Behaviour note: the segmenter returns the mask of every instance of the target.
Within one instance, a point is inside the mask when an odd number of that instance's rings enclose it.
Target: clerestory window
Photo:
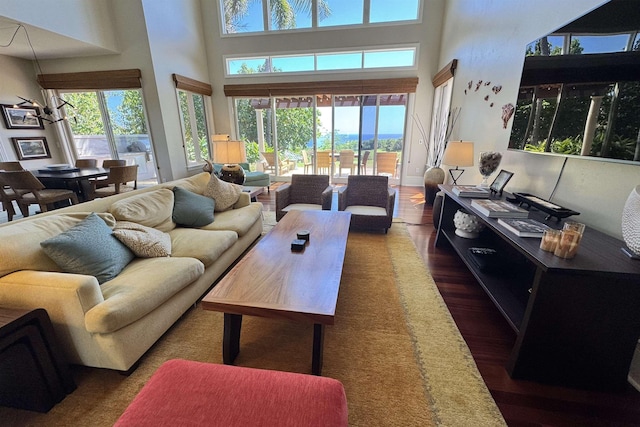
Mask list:
[[[422,11],[422,0],[311,0],[220,0],[220,6],[222,21],[222,34],[233,35],[249,33],[331,28],[342,26],[361,26],[394,23],[414,23],[418,21]]]
[[[386,68],[414,68],[417,63],[417,46],[397,47],[357,50],[293,54],[266,55],[246,57],[226,57],[226,77],[236,77],[259,74],[276,73],[306,73],[330,71],[347,71],[354,70],[359,71]]]

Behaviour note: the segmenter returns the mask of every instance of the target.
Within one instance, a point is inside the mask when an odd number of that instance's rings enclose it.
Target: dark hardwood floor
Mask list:
[[[640,393],[630,385],[624,391],[613,393],[589,391],[545,385],[527,381],[513,380],[507,374],[505,365],[515,340],[515,334],[465,266],[452,249],[434,248],[435,232],[432,220],[432,208],[424,203],[423,191],[420,187],[398,187],[396,212],[394,216],[404,219],[415,244],[422,255],[457,325],[468,345],[485,382],[508,424],[512,426],[640,426]],[[271,188],[271,192],[260,195],[258,201],[263,202],[265,210],[275,210],[275,183]]]

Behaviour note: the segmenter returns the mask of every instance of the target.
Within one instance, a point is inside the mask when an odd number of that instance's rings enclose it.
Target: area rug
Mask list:
[[[388,234],[351,232],[349,237],[335,324],[326,328],[323,375],[341,380],[345,388],[349,409],[349,423],[353,426],[501,426],[505,423],[482,379],[466,345],[454,323],[403,223],[395,221]],[[112,371],[73,366],[73,374],[79,387],[46,415],[0,407],[0,424],[16,426],[33,425],[61,426],[65,425],[109,426],[114,423],[155,370],[166,360],[180,358],[221,364],[223,314],[203,310],[198,306],[189,310],[142,359],[139,368],[128,377]],[[308,374],[311,370],[312,325],[244,316],[240,351],[235,363],[241,366],[288,371]]]

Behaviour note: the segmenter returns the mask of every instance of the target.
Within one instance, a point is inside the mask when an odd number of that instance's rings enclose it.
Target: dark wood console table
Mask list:
[[[506,368],[509,374],[514,378],[593,389],[613,389],[625,387],[630,365],[640,333],[640,261],[630,259],[621,252],[622,241],[587,227],[575,259],[565,260],[539,249],[540,238],[520,238],[500,225],[496,219],[485,217],[471,206],[471,198],[461,198],[452,193],[451,185],[439,185],[444,193],[440,222],[435,243],[436,247],[449,243],[453,247],[518,336]],[[477,215],[487,226],[478,239],[466,239],[456,235],[453,216],[460,208]],[[488,247],[498,250],[498,268],[482,272],[471,259],[468,251],[468,247]],[[560,229],[563,224],[554,220],[544,221],[545,214],[531,209],[530,217]]]

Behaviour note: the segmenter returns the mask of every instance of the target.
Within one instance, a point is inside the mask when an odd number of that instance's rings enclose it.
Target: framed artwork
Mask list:
[[[43,120],[39,117],[40,113],[40,109],[37,107],[28,107],[26,106],[16,107],[12,105],[5,104],[1,104],[3,118],[7,129],[44,129]]]
[[[22,138],[11,138],[18,158],[18,160],[26,160],[47,158],[51,158],[51,154],[45,137],[24,137]]]
[[[511,178],[513,176],[513,172],[508,171],[504,170],[501,170],[490,186],[490,191],[497,194],[502,195],[503,190],[507,183]]]

